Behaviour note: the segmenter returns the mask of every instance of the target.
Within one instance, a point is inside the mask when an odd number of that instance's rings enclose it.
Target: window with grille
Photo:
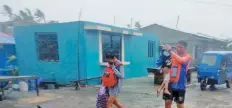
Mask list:
[[[56,33],[35,33],[36,43],[37,51],[38,59],[41,61],[54,62],[58,62],[59,60],[58,45],[58,41],[57,37],[58,38]]]
[[[153,41],[148,41],[148,57],[154,57],[154,52],[155,42]]]

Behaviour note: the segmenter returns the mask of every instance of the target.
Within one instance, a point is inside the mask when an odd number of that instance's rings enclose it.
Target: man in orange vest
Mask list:
[[[174,100],[176,103],[178,108],[184,108],[184,104],[186,89],[187,71],[188,68],[192,58],[190,54],[188,53],[187,52],[187,45],[188,45],[186,41],[180,41],[177,43],[176,50],[175,52],[170,45],[165,45],[165,50],[169,52],[171,55],[172,61],[171,59],[172,65],[170,73],[169,90],[169,92],[172,94],[163,94],[163,98],[165,101],[165,108],[171,108],[172,101]]]

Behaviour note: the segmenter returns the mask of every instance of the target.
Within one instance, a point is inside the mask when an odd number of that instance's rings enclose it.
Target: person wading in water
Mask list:
[[[173,99],[176,103],[178,108],[184,108],[184,104],[185,98],[186,89],[187,71],[191,61],[191,56],[187,51],[187,45],[188,45],[186,41],[180,41],[177,43],[176,50],[175,52],[170,45],[166,44],[164,48],[165,48],[166,52],[167,50],[171,55],[172,60],[171,61],[172,65],[170,73],[169,90],[170,94],[163,93],[163,98],[165,101],[165,108],[171,108],[172,103]]]

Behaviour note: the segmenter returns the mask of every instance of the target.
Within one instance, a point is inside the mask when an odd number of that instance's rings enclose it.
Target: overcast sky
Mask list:
[[[171,28],[175,28],[178,15],[180,15],[180,18],[178,28],[179,30],[192,33],[196,33],[199,32],[211,35],[216,37],[227,36],[232,37],[232,0],[0,0],[0,5],[6,4],[12,7],[15,13],[20,9],[28,8],[33,11],[37,8],[41,9],[46,15],[47,20],[57,20],[61,22],[67,22],[74,21],[78,20],[78,13],[82,7],[82,15],[81,19],[84,20],[92,21],[109,24],[114,24],[114,15],[116,18],[116,25],[123,27],[130,23],[130,19],[133,18],[134,21],[140,21],[141,25],[144,26],[149,25],[155,23],[166,26]],[[7,17],[0,15],[0,22],[7,20]]]

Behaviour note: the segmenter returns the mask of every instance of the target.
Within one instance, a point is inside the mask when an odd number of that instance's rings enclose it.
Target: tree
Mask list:
[[[36,11],[34,15],[37,20],[37,22],[41,22],[43,20],[44,23],[46,23],[45,15],[40,9],[36,9]]]
[[[10,21],[11,20],[13,19],[13,15],[14,15],[12,11],[12,8],[7,5],[3,5],[3,10],[2,14],[9,17]]]
[[[15,15],[14,20],[14,22],[20,22],[26,24],[33,24],[37,23],[34,18],[34,16],[33,16],[31,11],[27,8],[23,10],[21,10],[19,11],[19,15]]]
[[[23,19],[18,15],[14,15],[14,16],[12,20],[12,25],[15,24],[19,24],[23,23]]]
[[[22,19],[20,19],[23,23],[28,24],[34,23],[34,20],[33,16],[29,16],[25,11],[21,10],[19,12],[19,17],[17,17]]]
[[[7,21],[7,25],[3,25],[6,26],[3,28],[10,28],[12,29],[13,25],[16,24],[34,24],[39,23],[43,20],[44,24],[45,22],[46,24],[45,15],[41,10],[37,9],[36,8],[36,12],[33,14],[30,9],[26,8],[23,10],[19,10],[19,12],[15,14],[14,12],[13,14],[12,8],[10,6],[6,5],[2,5],[3,11],[2,10],[1,14],[8,17],[9,19],[9,21]],[[8,32],[8,30],[7,30],[6,30],[2,32],[10,33],[11,35],[12,31],[13,30],[9,30],[11,32]]]
[[[26,19],[27,17],[26,21],[27,20],[32,23],[35,23],[34,16],[33,16],[31,11],[27,8],[26,7],[25,12],[27,15]]]
[[[129,24],[126,25],[128,26],[126,27],[131,28],[131,25]]]
[[[36,11],[33,15],[30,9],[26,8],[24,10],[20,10],[18,14],[14,14],[12,11],[12,8],[11,7],[7,5],[3,5],[2,8],[3,6],[3,10],[2,14],[9,17],[10,21],[12,21],[12,23],[20,23],[18,22],[23,23],[29,24],[40,23],[42,20],[45,24],[46,22],[45,14],[39,9],[36,9]]]
[[[135,23],[135,28],[137,29],[141,29],[141,25],[139,21],[138,21],[136,22]]]

